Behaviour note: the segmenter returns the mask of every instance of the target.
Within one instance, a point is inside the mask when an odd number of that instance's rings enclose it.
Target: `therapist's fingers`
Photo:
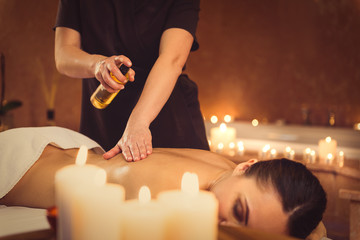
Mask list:
[[[118,145],[114,145],[116,146],[114,147],[110,150],[107,152],[103,154],[103,158],[107,160],[111,159],[112,158],[118,154],[121,153],[121,149]]]
[[[140,127],[128,126],[124,132],[124,133],[118,144],[122,150],[123,155],[127,161],[138,161],[146,158],[150,154],[152,153],[152,148],[151,139],[152,139],[150,130],[146,127]]]

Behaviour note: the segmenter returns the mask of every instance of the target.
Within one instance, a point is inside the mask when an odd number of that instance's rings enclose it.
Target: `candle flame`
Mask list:
[[[221,123],[220,126],[220,130],[221,132],[225,132],[227,128],[227,127],[225,123]]]
[[[328,143],[330,143],[332,139],[331,138],[329,135],[328,137],[326,137],[325,141]]]
[[[262,150],[264,153],[269,151],[270,149],[270,145],[268,144],[266,144],[263,148]]]
[[[218,122],[218,120],[217,116],[213,115],[213,117],[212,115],[210,119],[211,123],[213,123],[214,124]]]
[[[231,122],[232,119],[231,115],[225,115],[224,117],[224,121],[228,123]]]
[[[310,148],[306,148],[304,152],[306,153],[304,154],[310,154],[312,150]]]
[[[183,175],[181,183],[181,191],[192,195],[196,195],[199,191],[199,182],[197,174],[188,172],[185,172]]]
[[[218,149],[221,150],[224,148],[224,144],[223,143],[219,143],[218,145]]]
[[[327,159],[332,160],[333,158],[333,154],[329,153],[327,155]]]
[[[94,180],[96,186],[101,186],[105,185],[107,176],[106,171],[104,169],[100,169],[96,172]]]
[[[151,194],[150,189],[146,186],[142,186],[139,191],[139,196],[138,194],[139,202],[143,204],[147,203],[151,201]]]
[[[251,122],[254,127],[258,126],[259,122],[257,119],[253,119],[252,122]]]
[[[292,149],[290,149],[292,148],[288,146],[285,148],[285,152],[290,153]]]
[[[85,165],[87,159],[88,149],[85,145],[82,145],[79,150],[77,155],[75,163],[77,164],[75,165],[81,166]]]

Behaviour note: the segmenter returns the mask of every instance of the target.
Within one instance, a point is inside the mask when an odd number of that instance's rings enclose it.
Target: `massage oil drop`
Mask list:
[[[90,99],[91,102],[94,107],[99,109],[103,109],[107,107],[112,101],[118,93],[119,91],[112,93],[108,92],[103,86],[101,83],[96,90],[92,95]],[[120,72],[129,80],[128,71],[129,69],[130,68],[123,64],[119,67]],[[110,75],[116,82],[121,83],[116,78],[110,71]]]

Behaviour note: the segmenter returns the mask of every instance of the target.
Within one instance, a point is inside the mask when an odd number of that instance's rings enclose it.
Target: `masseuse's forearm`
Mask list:
[[[87,78],[94,77],[96,63],[106,58],[106,56],[89,54],[81,49],[81,38],[80,33],[72,29],[63,27],[57,27],[55,34],[55,58],[56,66],[59,72],[67,76],[75,78]]]
[[[180,67],[181,63],[177,63],[171,62],[166,56],[158,58],[151,71],[146,82],[145,86],[140,98],[129,119],[130,122],[135,121],[138,123],[141,123],[148,127],[150,124],[157,116],[168,99],[182,70],[182,66]]]
[[[152,69],[146,81],[142,94],[129,119],[130,123],[134,121],[138,124],[143,124],[147,126],[154,120],[168,99],[185,64],[191,49],[193,38],[191,34],[185,30],[176,28],[172,28],[167,30],[163,33],[160,44],[159,56]]]
[[[56,65],[59,72],[67,76],[75,78],[93,78],[94,76],[96,63],[106,58],[105,56],[97,55],[91,55],[81,50],[71,46],[65,46],[61,48],[61,52],[56,59]]]

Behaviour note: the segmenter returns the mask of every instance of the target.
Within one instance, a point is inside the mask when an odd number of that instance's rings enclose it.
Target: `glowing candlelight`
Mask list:
[[[143,204],[147,203],[151,201],[151,194],[150,189],[146,186],[142,186],[139,191],[139,197],[138,195],[139,201],[139,202]]]
[[[162,205],[169,209],[170,213],[168,221],[168,239],[187,240],[195,240],[202,239],[215,240],[217,239],[218,203],[213,193],[209,192],[210,191],[199,190],[199,183],[198,176],[194,173],[185,172],[181,181],[181,190],[173,190],[162,192],[157,196]]]
[[[332,164],[332,162],[334,158],[333,154],[332,153],[328,153],[326,159],[325,163],[330,164]]]
[[[222,153],[224,148],[224,144],[220,142],[217,146],[216,152],[221,154]]]
[[[321,139],[319,142],[318,149],[319,147],[319,155],[320,161],[324,162],[328,162],[328,154],[331,153],[333,157],[334,156],[336,155],[337,141],[336,141],[329,136],[324,139]]]
[[[120,215],[124,220],[124,238],[119,238],[126,240],[140,240],[147,239],[166,240],[166,219],[168,211],[156,200],[151,200],[151,193],[150,189],[146,186],[142,186],[139,191],[138,195],[138,199],[128,200],[122,205],[122,209]]]
[[[55,199],[58,210],[58,224],[57,239],[85,239],[89,240],[96,239],[119,239],[121,233],[119,212],[119,206],[124,199],[124,190],[122,186],[118,184],[106,184],[106,173],[104,169],[90,164],[86,164],[88,150],[86,146],[81,146],[79,150],[74,164],[62,168],[55,173]],[[99,207],[101,202],[101,208]]]
[[[230,115],[225,115],[224,117],[224,121],[227,123],[231,122],[232,118]]]
[[[87,160],[87,158],[88,150],[86,146],[82,145],[79,149],[75,162],[76,165],[79,166],[84,166]]]
[[[292,147],[287,146],[285,149],[284,153],[284,157],[291,160],[294,160],[295,155],[295,151],[292,149],[290,148]]]
[[[270,146],[269,144],[266,144],[259,153],[259,157],[261,161],[262,160],[267,159],[269,154]]]
[[[344,165],[344,152],[342,151],[340,151],[338,155],[338,163],[339,167],[343,167]]]
[[[253,119],[252,122],[251,122],[254,127],[258,126],[259,122],[257,119]]]
[[[211,123],[216,124],[218,121],[218,117],[214,115],[213,116],[212,115],[210,119]]]
[[[229,150],[228,155],[233,156],[235,156],[235,143],[234,142],[230,142],[229,145]]]
[[[276,158],[277,153],[276,149],[271,149],[270,152],[270,158],[272,159]]]
[[[188,194],[194,195],[198,194],[199,190],[199,184],[198,177],[195,173],[185,172],[183,175],[181,183],[181,191]]]

